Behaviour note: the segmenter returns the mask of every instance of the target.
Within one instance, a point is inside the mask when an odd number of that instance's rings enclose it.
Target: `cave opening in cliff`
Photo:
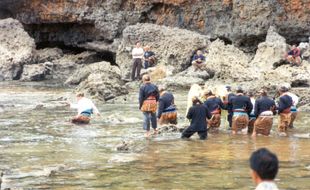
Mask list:
[[[296,80],[292,82],[291,85],[292,88],[303,87],[310,87],[309,82],[308,84],[308,80]]]
[[[238,48],[242,50],[246,53],[255,53],[258,48],[259,43],[261,43],[265,41],[266,37],[267,34],[263,34],[259,35],[252,35],[241,37],[242,38],[235,43]]]
[[[72,46],[64,44],[64,42],[59,42],[51,41],[53,42],[47,41],[42,41],[38,43],[36,43],[36,47],[37,49],[52,48],[58,48],[62,50],[64,54],[79,54],[86,51],[92,51],[85,48],[81,47]],[[90,63],[98,62],[103,61],[109,62],[112,66],[113,65],[117,66],[116,61],[116,53],[111,51],[93,51],[96,52],[92,58]]]
[[[13,18],[13,13],[12,15],[11,11],[7,10],[9,9],[0,8],[0,19]]]
[[[231,40],[228,38],[223,36],[219,36],[216,38],[211,38],[210,41],[212,42],[218,39],[219,39],[224,42],[225,45],[231,45],[232,44],[232,40]]]

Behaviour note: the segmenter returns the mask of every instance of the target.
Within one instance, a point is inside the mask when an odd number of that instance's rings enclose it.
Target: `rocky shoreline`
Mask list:
[[[242,86],[247,90],[257,91],[262,88],[270,89],[272,96],[279,85],[286,84],[292,87],[292,91],[301,97],[300,104],[303,110],[310,110],[309,88],[310,70],[310,43],[302,43],[303,61],[301,67],[291,67],[284,63],[283,56],[289,47],[285,38],[278,34],[275,27],[269,27],[265,41],[258,44],[256,53],[248,53],[235,46],[219,39],[211,40],[209,36],[183,29],[144,23],[127,26],[122,32],[121,37],[108,46],[104,43],[91,42],[84,44],[83,48],[62,49],[58,47],[39,49],[35,41],[24,29],[23,25],[17,20],[10,18],[0,20],[0,27],[1,31],[0,38],[1,43],[0,54],[0,80],[38,81],[47,80],[57,80],[60,85],[76,86],[76,90],[86,91],[92,96],[102,101],[107,101],[121,95],[127,94],[131,90],[130,86],[138,86],[127,82],[131,71],[131,51],[136,41],[140,41],[145,45],[150,45],[157,56],[158,61],[157,66],[141,72],[150,74],[157,84],[163,84],[172,89],[188,89],[192,84],[196,83],[207,86],[213,86],[227,84],[234,86]],[[191,65],[191,58],[197,49],[208,49],[207,68],[202,71],[195,71]],[[111,52],[105,54],[101,52]]]

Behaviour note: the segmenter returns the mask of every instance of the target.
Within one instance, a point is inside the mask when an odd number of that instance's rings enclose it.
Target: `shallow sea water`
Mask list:
[[[209,134],[208,140],[200,141],[196,135],[190,140],[180,140],[180,133],[172,133],[162,134],[147,140],[143,137],[142,122],[142,114],[138,111],[136,98],[132,101],[121,103],[96,104],[103,116],[93,118],[90,125],[74,125],[68,122],[71,116],[75,114],[75,110],[70,110],[59,103],[59,97],[66,97],[74,102],[74,95],[71,90],[37,83],[28,83],[23,85],[16,83],[0,83],[0,169],[4,174],[2,188],[21,189],[59,189],[63,190],[80,189],[241,189],[255,189],[254,185],[251,180],[248,160],[251,152],[261,147],[267,147],[277,154],[280,160],[280,170],[276,180],[280,189],[310,190],[310,139],[301,137],[307,137],[310,132],[309,127],[309,113],[301,113],[296,121],[295,128],[290,132],[289,137],[278,137],[275,131],[269,138],[260,136],[254,139],[247,135],[238,135],[232,136],[227,129],[227,124],[223,115],[221,129],[218,134]],[[180,112],[180,123],[186,122],[183,113],[186,107],[186,92],[179,92],[175,94]],[[115,149],[123,140],[129,142],[131,151],[126,152],[120,152]],[[274,131],[278,120],[274,121]]]

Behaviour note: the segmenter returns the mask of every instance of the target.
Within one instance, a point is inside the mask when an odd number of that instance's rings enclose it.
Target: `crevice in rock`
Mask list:
[[[256,51],[258,47],[259,43],[261,43],[265,41],[266,37],[267,34],[262,34],[260,35],[252,35],[246,36],[241,39],[235,43],[236,48],[237,47],[246,53],[251,53],[256,52]]]
[[[310,87],[310,84],[309,86],[308,80],[294,80],[296,81],[292,81],[291,86],[292,88],[301,87]]]
[[[79,54],[86,51],[90,51],[85,48],[66,45],[65,46],[64,42],[48,41],[41,42],[36,44],[37,49],[52,48],[60,48],[63,52],[65,54]],[[116,63],[116,53],[111,51],[99,51],[101,52],[95,51],[91,51],[94,52],[95,52],[95,54],[89,58],[85,64],[88,64],[103,61],[109,62],[111,65],[118,66]]]
[[[218,36],[217,38],[211,38],[210,41],[212,42],[218,39],[219,39],[224,42],[225,45],[231,45],[233,43],[232,40],[226,37],[222,36]]]

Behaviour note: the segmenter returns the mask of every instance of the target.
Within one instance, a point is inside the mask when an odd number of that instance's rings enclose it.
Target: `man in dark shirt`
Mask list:
[[[148,69],[146,68],[153,66],[155,63],[155,54],[154,52],[150,50],[150,46],[146,46],[144,49],[144,69]]]
[[[233,116],[232,123],[232,133],[235,134],[239,131],[243,129],[247,128],[249,120],[249,116],[247,116],[251,113],[253,106],[249,97],[244,95],[244,92],[242,88],[240,87],[238,87],[236,96],[232,97],[229,103],[232,105]]]
[[[204,103],[204,105],[208,108],[212,115],[211,119],[209,120],[208,121],[209,128],[213,130],[218,130],[220,126],[221,122],[221,109],[224,109],[224,105],[221,99],[215,96],[212,92],[213,91],[209,91],[204,95],[206,96],[206,100]]]
[[[252,136],[256,136],[257,134],[261,134],[267,136],[270,134],[270,131],[272,127],[273,121],[273,116],[276,108],[274,100],[270,98],[267,96],[267,92],[265,90],[261,90],[260,93],[261,97],[260,98],[256,100],[254,108],[254,114],[256,117],[257,118],[254,124],[254,129],[252,135]]]
[[[149,75],[144,75],[142,79],[143,80],[143,84],[140,88],[139,95],[139,108],[143,113],[144,116],[143,127],[146,132],[145,136],[148,137],[150,136],[150,121],[155,134],[157,133],[157,122],[156,117],[157,103],[159,99],[159,92],[157,86],[151,83]]]
[[[278,91],[280,95],[279,101],[278,102],[278,106],[277,108],[279,116],[278,129],[280,133],[280,135],[286,136],[287,134],[287,129],[289,126],[291,119],[291,106],[293,105],[293,101],[291,97],[288,94],[287,96],[288,88],[284,87],[283,85]]]
[[[177,114],[176,107],[174,103],[174,97],[172,93],[165,91],[165,89],[164,87],[160,87],[159,92],[160,92],[159,105],[157,113],[157,117],[160,125],[167,124],[177,124]]]
[[[190,138],[193,134],[197,132],[201,140],[205,140],[207,137],[207,125],[206,118],[211,119],[212,116],[210,112],[207,107],[203,105],[203,103],[197,98],[199,97],[193,97],[193,100],[192,98],[193,105],[189,110],[187,114],[187,118],[191,120],[191,122],[190,126],[183,131],[181,138]]]
[[[232,127],[232,119],[233,117],[232,106],[230,102],[232,101],[230,101],[235,95],[235,94],[231,92],[231,86],[226,86],[227,93],[225,97],[223,98],[223,102],[224,106],[228,113],[227,116],[227,120],[229,124],[229,129],[233,128]]]

